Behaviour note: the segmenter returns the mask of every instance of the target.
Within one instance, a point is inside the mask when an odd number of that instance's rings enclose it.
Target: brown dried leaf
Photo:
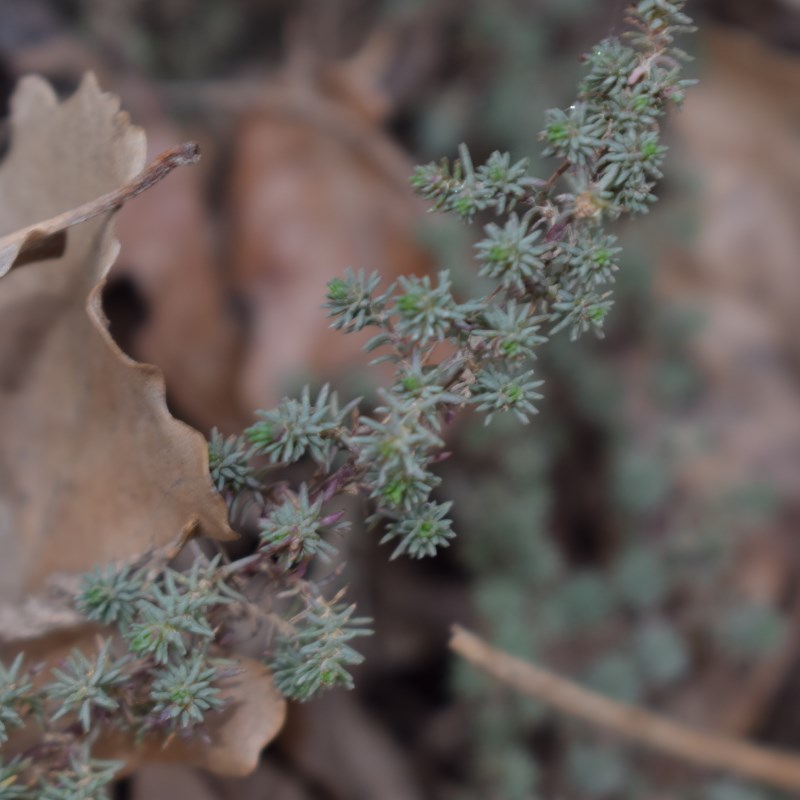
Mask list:
[[[306,777],[298,774],[282,764],[262,760],[256,772],[246,778],[230,778],[218,779],[213,782],[218,790],[220,800],[265,800],[265,796],[270,800],[314,800],[319,797],[316,786],[309,786]]]
[[[133,282],[146,307],[146,318],[130,332],[127,341],[118,339],[121,347],[134,358],[157,365],[164,373],[170,404],[180,418],[207,433],[215,426],[229,432],[237,432],[247,424],[251,414],[239,408],[236,395],[241,329],[230,310],[224,273],[216,259],[213,218],[205,203],[204,175],[201,168],[181,170],[149,191],[145,202],[127,204],[116,219],[116,231],[122,247],[120,258],[109,277],[110,283],[123,276]],[[180,130],[140,99],[133,116],[147,127],[149,151],[154,154],[182,138]],[[214,157],[213,149],[203,143],[203,166]]]
[[[133,784],[131,795],[133,800],[176,800],[176,798],[191,798],[195,800],[220,800],[220,795],[207,785],[202,775],[190,768],[182,766],[163,765],[159,764],[145,767],[137,771]]]
[[[102,281],[119,250],[110,226],[114,209],[147,186],[171,162],[162,160],[134,180],[144,161],[144,140],[140,130],[131,127],[114,98],[101,93],[91,75],[72,98],[59,105],[51,89],[40,79],[25,79],[13,100],[11,153],[0,169],[0,232],[20,230],[0,240],[0,261],[19,266],[32,243],[64,231],[64,251],[56,260],[38,261],[7,273],[0,282],[0,425],[5,442],[0,461],[0,613],[0,655],[7,656],[23,645],[29,659],[54,665],[71,647],[92,650],[98,630],[73,616],[66,606],[78,573],[98,564],[127,559],[180,542],[195,531],[220,539],[231,537],[225,504],[211,487],[204,437],[168,415],[160,371],[128,359],[110,339],[100,308]],[[124,759],[130,769],[147,762],[189,763],[225,775],[244,775],[254,769],[260,752],[282,726],[286,706],[265,668],[254,660],[238,659],[241,671],[222,689],[232,705],[209,720],[211,740],[151,739],[140,746],[121,734],[102,736],[98,756]],[[40,732],[32,728],[22,731],[15,746],[24,749]]]
[[[196,431],[172,418],[165,407],[163,381],[157,368],[128,360],[109,337],[100,308],[101,284],[119,249],[111,230],[111,210],[68,230],[63,256],[10,271],[0,282],[0,426],[4,444],[0,458],[0,572],[0,599],[8,603],[40,588],[53,573],[83,571],[95,564],[132,557],[198,532],[220,539],[231,538],[224,502],[213,490],[208,472],[206,442]],[[143,166],[144,136],[119,112],[117,99],[100,91],[93,77],[88,75],[75,95],[59,105],[50,86],[35,77],[23,80],[12,102],[12,142],[10,154],[0,168],[0,233],[41,226],[38,220],[54,218],[130,183]]]
[[[66,231],[70,228],[106,213],[115,211],[126,202],[151,187],[178,166],[194,163],[199,159],[199,150],[195,144],[190,143],[172,149],[164,153],[145,169],[142,173],[127,184],[45,221],[38,222],[0,238],[0,278],[13,267],[39,260],[63,255],[66,242]]]
[[[298,707],[287,730],[286,751],[292,763],[299,767],[302,774],[310,776],[319,787],[324,787],[328,795],[335,797],[367,797],[373,800],[420,800],[424,795],[413,776],[413,770],[399,747],[386,734],[374,718],[360,705],[352,693],[338,691],[327,694],[312,703]]]
[[[672,300],[703,308],[705,323],[693,347],[710,388],[695,414],[707,437],[684,481],[687,490],[696,494],[699,486],[711,493],[724,486],[752,480],[772,485],[787,498],[794,498],[800,473],[800,422],[796,368],[800,355],[797,304],[800,280],[796,257],[800,246],[800,151],[797,146],[796,121],[800,112],[800,65],[796,59],[768,50],[752,36],[718,28],[707,35],[707,69],[674,122],[694,174],[701,180],[693,213],[701,222],[690,251],[660,269],[662,294]]]
[[[251,312],[253,331],[244,356],[241,380],[242,405],[249,408],[270,407],[299,373],[331,378],[364,367],[369,359],[361,350],[371,332],[345,336],[331,331],[321,307],[329,280],[342,275],[347,267],[381,270],[387,285],[400,274],[431,272],[431,256],[416,240],[417,229],[424,216],[424,206],[408,190],[408,178],[414,167],[377,124],[352,105],[352,96],[326,95],[323,86],[297,86],[288,78],[283,86],[279,81],[251,104],[253,109],[242,121],[237,134],[228,187],[230,222],[230,259],[232,283]]]

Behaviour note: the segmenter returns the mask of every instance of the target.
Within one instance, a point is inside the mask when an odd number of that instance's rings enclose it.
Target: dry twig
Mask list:
[[[454,626],[449,647],[480,669],[518,690],[534,697],[557,710],[608,730],[617,735],[704,768],[724,770],[786,790],[800,791],[800,758],[790,754],[759,747],[738,739],[702,733],[663,718],[655,713],[613,701],[533,664],[523,661],[492,647],[475,635],[459,626]]]
[[[177,167],[195,163],[200,157],[199,147],[194,142],[188,142],[163,152],[130,182],[110,192],[47,220],[39,222],[0,238],[0,275],[4,274],[13,267],[43,258],[60,256],[65,244],[64,232],[69,228],[119,208],[127,201],[134,198],[160,181]]]

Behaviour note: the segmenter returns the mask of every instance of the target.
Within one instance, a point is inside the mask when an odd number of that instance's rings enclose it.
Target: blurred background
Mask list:
[[[604,732],[563,719],[454,660],[445,649],[450,623],[467,623],[495,644],[612,696],[709,730],[750,737],[800,752],[800,550],[797,533],[800,458],[800,6],[797,0],[695,0],[687,8],[699,23],[689,75],[702,81],[667,124],[668,169],[655,210],[617,231],[626,250],[605,340],[571,343],[559,335],[540,351],[547,396],[538,419],[525,429],[499,420],[487,429],[462,418],[451,430],[440,495],[453,501],[458,540],[446,554],[428,563],[391,562],[368,530],[355,531],[346,554],[349,595],[376,624],[352,693],[335,693],[291,711],[287,727],[248,780],[222,780],[178,767],[147,768],[119,786],[118,798],[229,800],[528,800],[532,798],[754,800],[780,796],[626,746]],[[415,163],[452,155],[465,140],[478,161],[497,148],[537,163],[544,109],[572,103],[582,53],[598,40],[622,32],[623,0],[4,0],[0,4],[0,99],[3,115],[18,76],[38,71],[67,95],[91,69],[147,132],[151,155],[191,137],[203,146],[201,166],[179,171],[119,214],[120,258],[105,290],[105,305],[114,336],[127,353],[163,368],[172,412],[208,435],[213,426],[234,434],[301,382],[332,380],[345,396],[368,393],[387,376],[366,368],[358,338],[331,333],[321,309],[326,282],[351,265],[395,276],[449,267],[463,293],[470,291],[474,230],[431,214],[412,196],[407,179]]]

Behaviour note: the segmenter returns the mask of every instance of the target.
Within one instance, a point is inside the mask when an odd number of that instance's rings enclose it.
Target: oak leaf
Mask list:
[[[15,602],[27,593],[40,590],[48,577],[61,572],[81,572],[97,564],[129,558],[172,543],[195,531],[219,539],[231,538],[224,501],[213,490],[207,467],[206,443],[199,433],[171,417],[165,403],[163,381],[157,368],[133,362],[120,351],[107,332],[100,304],[102,283],[119,250],[110,224],[114,211],[104,208],[97,217],[65,230],[66,241],[60,257],[26,263],[0,278],[0,427],[3,439],[0,466],[0,602]],[[0,248],[9,267],[14,261],[14,230],[29,229],[16,240],[21,252],[59,228],[52,219],[100,198],[100,204],[143,169],[145,136],[119,111],[117,99],[101,92],[91,74],[72,97],[59,104],[51,88],[39,78],[24,78],[12,102],[11,151],[0,169]]]
[[[253,328],[244,350],[239,388],[244,408],[272,407],[292,382],[309,374],[341,382],[363,370],[370,358],[362,350],[372,331],[347,336],[332,334],[329,321],[321,309],[328,281],[344,274],[347,267],[381,270],[385,287],[401,274],[429,274],[433,267],[431,254],[417,239],[426,206],[410,192],[408,180],[414,166],[378,124],[377,114],[365,114],[351,76],[341,76],[335,92],[312,79],[309,85],[289,73],[254,96],[237,129],[227,185],[231,284],[247,307]],[[387,370],[379,380],[390,381],[391,373]],[[351,91],[343,93],[343,85],[351,85]]]
[[[49,86],[38,78],[24,79],[12,102],[10,154],[0,168],[0,425],[3,438],[0,472],[0,656],[5,657],[22,647],[30,661],[42,663],[41,676],[73,647],[90,650],[99,631],[71,612],[68,603],[79,574],[95,565],[131,559],[159,550],[163,559],[195,532],[222,540],[232,537],[225,504],[211,484],[204,437],[168,414],[160,371],[125,356],[109,336],[100,305],[103,281],[119,250],[111,225],[114,211],[171,167],[193,159],[192,148],[176,149],[144,171],[144,135],[120,112],[117,99],[101,92],[90,74],[73,97],[60,104]],[[251,659],[238,658],[238,672],[223,689],[231,704],[209,722],[209,739],[149,740],[137,746],[129,736],[103,732],[97,755],[123,759],[129,769],[151,761],[187,763],[228,775],[243,775],[255,768],[260,751],[282,727],[286,707],[265,668]],[[37,730],[21,731],[20,748],[35,737]]]

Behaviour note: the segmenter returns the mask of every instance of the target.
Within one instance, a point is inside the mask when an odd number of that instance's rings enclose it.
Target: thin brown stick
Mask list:
[[[59,254],[59,247],[51,247],[55,239],[69,228],[116,209],[160,181],[178,166],[196,163],[200,154],[198,144],[188,142],[163,152],[130,182],[110,192],[47,220],[39,222],[0,238],[0,277],[13,267],[36,259]],[[64,241],[62,237],[59,244],[62,250]]]
[[[800,791],[800,758],[791,754],[759,747],[738,739],[699,732],[668,720],[652,712],[618,703],[530,663],[520,660],[492,647],[475,635],[459,626],[454,626],[449,647],[480,669],[521,692],[532,696],[557,710],[603,728],[632,741],[705,768],[724,770],[786,790]]]
[[[564,161],[552,174],[547,180],[540,190],[539,190],[541,194],[548,194],[559,178],[565,174],[572,165],[570,161]]]

